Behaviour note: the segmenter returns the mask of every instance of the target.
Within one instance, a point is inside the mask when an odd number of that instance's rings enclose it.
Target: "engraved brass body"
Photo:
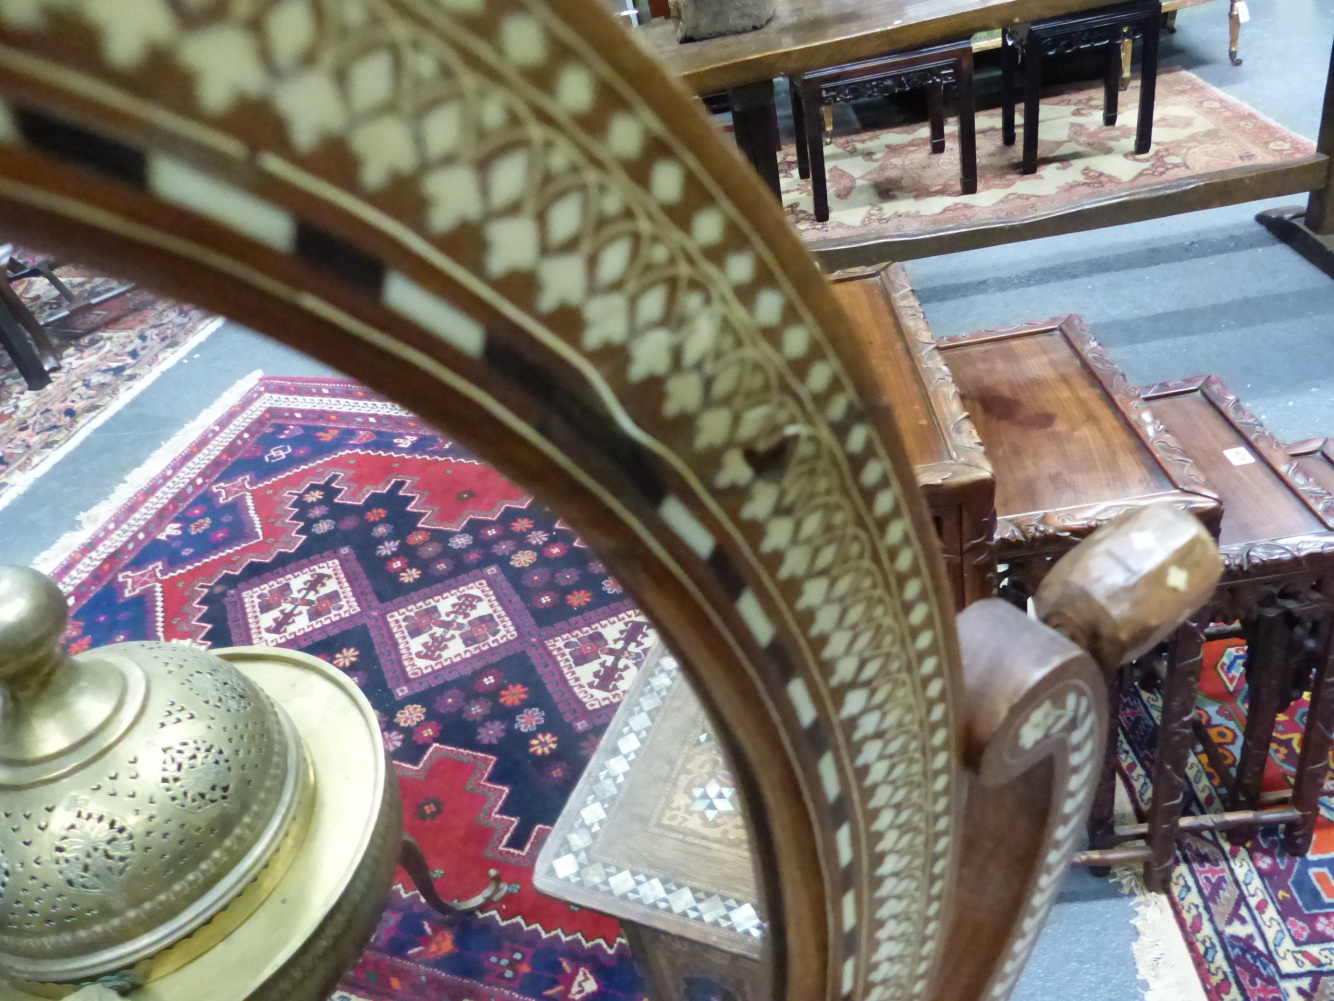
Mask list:
[[[59,647],[68,616],[64,597],[50,579],[25,568],[0,567],[0,869],[0,975],[14,981],[65,985],[102,979],[129,986],[158,976],[237,926],[260,901],[231,906],[280,876],[308,814],[310,782],[301,739],[287,713],[236,667],[199,648],[165,643],[124,643],[70,657]],[[180,944],[208,924],[194,945]]]

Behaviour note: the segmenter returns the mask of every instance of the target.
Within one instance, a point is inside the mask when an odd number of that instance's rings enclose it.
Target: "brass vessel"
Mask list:
[[[270,886],[289,857],[293,836],[304,823],[310,783],[302,742],[288,714],[238,668],[202,649],[176,644],[142,642],[110,646],[71,657],[59,646],[67,621],[66,601],[54,583],[34,570],[0,566],[0,889],[0,973],[14,981],[70,985],[101,980],[127,989],[189,959],[190,950],[170,950],[210,923],[208,941],[241,921],[254,907],[231,907],[258,878]]]

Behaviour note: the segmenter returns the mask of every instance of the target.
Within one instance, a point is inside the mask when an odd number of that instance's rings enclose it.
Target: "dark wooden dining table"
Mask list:
[[[738,146],[776,196],[779,190],[778,147],[774,99],[774,79],[917,47],[967,38],[979,32],[1104,6],[1108,0],[779,0],[771,23],[755,31],[684,43],[677,42],[675,22],[661,18],[631,31],[634,38],[689,90],[698,96],[728,94]],[[1334,75],[1326,80],[1322,119],[1316,152],[1300,159],[1215,170],[1108,195],[1025,218],[877,238],[850,236],[823,240],[810,246],[823,268],[833,270],[922,257],[1107,226],[1266,198],[1312,192],[1308,206],[1263,213],[1259,221],[1334,278],[1334,189],[1329,170],[1334,144]]]

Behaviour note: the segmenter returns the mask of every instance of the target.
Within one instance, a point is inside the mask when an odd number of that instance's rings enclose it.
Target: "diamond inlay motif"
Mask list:
[[[709,820],[715,819],[719,814],[735,812],[736,808],[732,801],[732,797],[735,792],[734,788],[721,785],[716,779],[712,779],[704,787],[691,790],[694,797],[689,808],[701,813]]]

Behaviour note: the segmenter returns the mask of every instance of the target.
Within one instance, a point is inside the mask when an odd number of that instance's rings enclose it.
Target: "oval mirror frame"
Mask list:
[[[0,6],[0,213],[6,233],[218,311],[360,379],[462,441],[564,516],[618,575],[681,659],[728,746],[748,810],[768,913],[774,998],[925,998],[936,975],[953,888],[960,817],[959,667],[954,624],[935,539],[897,431],[841,311],[771,195],[697,108],[596,4],[578,0],[269,0],[167,4],[166,0],[35,0]]]

